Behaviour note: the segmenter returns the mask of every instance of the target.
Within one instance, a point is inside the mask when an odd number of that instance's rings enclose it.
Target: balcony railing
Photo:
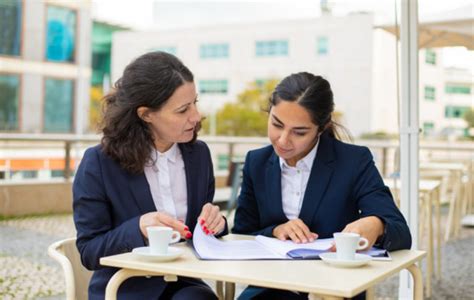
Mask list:
[[[100,135],[47,134],[30,134],[0,133],[0,170],[3,174],[3,179],[12,179],[10,175],[16,171],[27,170],[56,170],[67,180],[73,175],[73,171],[82,157],[83,152],[87,147],[100,142]],[[208,143],[215,163],[219,154],[229,158],[237,156],[243,157],[248,150],[257,148],[270,143],[266,137],[235,137],[213,136],[203,136],[199,138]],[[434,155],[441,155],[454,157],[459,156],[473,158],[474,148],[474,142],[468,142],[421,141],[420,146],[420,158],[430,157]],[[386,175],[393,172],[395,152],[398,147],[398,140],[355,140],[354,144],[363,145],[369,147],[382,174]]]

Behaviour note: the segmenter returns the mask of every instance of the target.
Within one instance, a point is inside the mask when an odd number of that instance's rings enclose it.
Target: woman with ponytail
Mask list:
[[[334,232],[355,232],[369,240],[369,247],[375,245],[389,250],[408,249],[411,245],[411,235],[405,220],[394,203],[393,199],[374,164],[372,156],[368,148],[344,143],[338,139],[343,129],[331,119],[334,108],[333,94],[329,82],[322,77],[304,72],[285,77],[277,86],[271,97],[269,105],[268,136],[272,145],[248,153],[243,171],[243,181],[235,217],[233,232],[242,234],[263,235],[300,243],[311,242],[318,238],[331,238]],[[307,294],[281,290],[254,287],[250,286],[240,295],[239,299],[307,299]],[[363,293],[357,298],[365,298]]]
[[[168,226],[179,232],[183,239],[191,239],[195,225],[202,226],[205,233],[219,236],[227,233],[227,224],[218,207],[212,204],[215,186],[210,150],[204,142],[196,140],[201,118],[196,106],[197,96],[192,73],[173,55],[161,52],[153,52],[141,56],[128,65],[112,92],[104,98],[104,113],[101,129],[103,136],[100,145],[87,149],[76,174],[73,186],[73,206],[74,220],[77,231],[77,245],[83,265],[94,272],[89,287],[89,299],[104,299],[106,284],[118,269],[100,266],[100,257],[127,252],[147,245],[147,226]],[[123,283],[118,292],[118,299],[217,299],[212,290],[201,280],[181,277],[175,282],[165,282],[162,277],[133,277]]]

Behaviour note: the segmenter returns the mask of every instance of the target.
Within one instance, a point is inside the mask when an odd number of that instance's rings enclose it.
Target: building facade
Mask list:
[[[89,105],[89,91],[91,71],[90,66],[90,53],[91,17],[89,0],[74,1],[42,0],[0,0],[0,132],[37,133],[82,133],[86,130]]]
[[[235,101],[238,94],[248,87],[249,83],[282,78],[294,72],[307,71],[324,76],[330,81],[335,95],[336,110],[342,113],[342,122],[355,137],[368,132],[398,133],[397,77],[396,42],[394,36],[374,26],[373,15],[366,13],[359,13],[341,17],[324,14],[318,18],[303,20],[288,20],[243,24],[224,25],[185,29],[139,32],[120,32],[114,34],[112,49],[112,81],[117,80],[128,63],[140,55],[149,51],[162,50],[176,55],[188,65],[195,75],[198,88],[201,108],[205,114],[212,114],[228,101]],[[441,134],[448,123],[460,127],[466,127],[462,117],[454,123],[444,112],[450,96],[444,97],[446,75],[441,62],[441,49],[421,49],[420,54],[420,126],[432,134]],[[435,86],[440,97],[443,92],[443,100],[434,102],[424,101],[426,86],[429,94],[431,84]],[[472,97],[470,90],[465,98]]]

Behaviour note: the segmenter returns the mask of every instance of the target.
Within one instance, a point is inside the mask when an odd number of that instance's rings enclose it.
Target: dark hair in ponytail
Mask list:
[[[142,55],[128,65],[125,69],[122,77],[115,83],[113,91],[104,97],[103,108],[103,118],[100,128],[103,133],[101,143],[103,152],[119,163],[121,167],[133,174],[143,173],[144,166],[150,158],[154,143],[153,136],[149,127],[137,114],[137,109],[142,106],[147,107],[154,111],[159,110],[168,100],[178,87],[182,86],[186,82],[193,82],[193,75],[187,67],[177,58],[170,54],[162,52],[153,52]],[[197,131],[192,142],[196,139]]]
[[[307,72],[300,72],[285,77],[276,87],[270,98],[270,108],[282,101],[296,102],[308,111],[314,124],[317,125],[320,133],[325,132],[331,136],[338,139],[342,139],[341,130],[345,136],[351,139],[351,136],[343,126],[336,123],[332,118],[332,114],[334,111],[334,105],[333,94],[329,82],[321,76],[316,76]]]

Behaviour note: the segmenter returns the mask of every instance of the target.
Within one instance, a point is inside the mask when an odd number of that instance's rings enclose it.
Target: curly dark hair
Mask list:
[[[117,80],[112,91],[104,97],[103,106],[103,117],[100,128],[103,134],[101,144],[103,152],[119,163],[122,168],[133,174],[138,174],[143,172],[145,165],[150,158],[154,143],[154,139],[148,124],[138,116],[137,109],[142,106],[147,107],[153,111],[157,111],[165,104],[175,91],[178,88],[187,82],[193,82],[193,74],[176,56],[163,52],[151,52],[138,57],[126,67],[121,78]],[[200,126],[196,126],[194,137],[191,142],[195,141]]]

